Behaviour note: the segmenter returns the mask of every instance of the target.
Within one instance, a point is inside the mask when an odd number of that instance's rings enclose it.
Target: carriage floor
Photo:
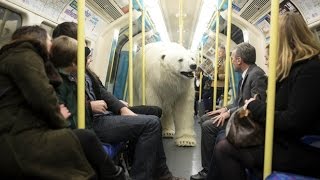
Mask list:
[[[197,145],[194,147],[180,147],[176,146],[173,139],[163,139],[163,142],[166,155],[167,159],[167,163],[169,168],[173,174],[173,175],[186,178],[189,179],[192,174],[195,174],[202,169],[201,162],[201,150],[200,146],[201,134],[201,129],[197,118],[195,118],[195,126]]]

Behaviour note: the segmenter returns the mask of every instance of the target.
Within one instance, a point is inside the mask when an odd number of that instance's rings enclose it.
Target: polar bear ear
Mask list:
[[[162,55],[161,58],[163,61],[166,55]]]

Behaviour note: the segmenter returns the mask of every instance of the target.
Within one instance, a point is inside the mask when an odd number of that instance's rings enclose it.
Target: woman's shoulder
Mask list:
[[[306,73],[310,74],[319,75],[320,77],[320,58],[319,54],[308,59],[300,61],[294,64],[291,69],[291,73],[290,74],[294,75],[292,76],[298,75],[302,73],[304,74]]]

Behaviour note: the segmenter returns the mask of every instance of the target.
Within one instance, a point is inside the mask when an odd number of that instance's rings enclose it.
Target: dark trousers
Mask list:
[[[117,174],[119,169],[115,166],[113,162],[109,157],[104,150],[100,141],[94,133],[89,130],[83,130],[77,129],[79,130],[73,130],[74,133],[78,138],[85,154],[87,159],[97,174],[99,179],[116,179],[116,177],[112,178],[111,177]]]
[[[216,140],[217,137],[220,131],[225,129],[227,122],[225,122],[223,126],[221,126],[217,127],[216,124],[213,124],[213,120],[210,119],[214,117],[214,116],[203,115],[201,118],[200,122],[201,124],[201,158],[202,166],[206,172],[207,170],[208,172],[209,168],[210,162],[213,152]]]
[[[154,115],[160,118],[161,118],[162,114],[162,109],[160,107],[156,106],[151,106],[142,105],[138,106],[133,106],[129,107],[130,110],[137,114],[150,115]]]
[[[246,180],[246,175],[245,168],[250,169],[259,170],[263,170],[264,147],[260,146],[249,148],[243,148],[239,149],[230,144],[227,139],[223,139],[216,145],[214,151],[213,156],[211,160],[210,169],[206,180],[218,179],[231,180],[235,179],[242,180]],[[273,170],[277,171],[288,172],[303,175],[320,178],[319,164],[320,160],[320,150],[316,148],[303,144],[299,142],[293,142],[289,143],[274,143],[273,150]]]
[[[170,173],[166,164],[166,159],[163,147],[162,141],[161,126],[159,118],[155,116],[151,115],[126,116],[114,115],[110,115],[108,116],[99,116],[95,118],[93,123],[93,127],[97,135],[101,140],[103,142],[110,143],[114,143],[130,141],[135,142],[134,159],[130,175],[133,180],[151,180],[157,171],[157,175],[162,176]]]

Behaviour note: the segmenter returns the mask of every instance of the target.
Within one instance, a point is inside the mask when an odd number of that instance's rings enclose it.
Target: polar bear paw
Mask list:
[[[192,147],[196,146],[196,139],[192,136],[184,136],[177,138],[175,141],[176,145],[182,147]]]
[[[162,132],[162,137],[167,138],[173,138],[175,134],[175,131],[173,130],[167,129],[163,129]]]

